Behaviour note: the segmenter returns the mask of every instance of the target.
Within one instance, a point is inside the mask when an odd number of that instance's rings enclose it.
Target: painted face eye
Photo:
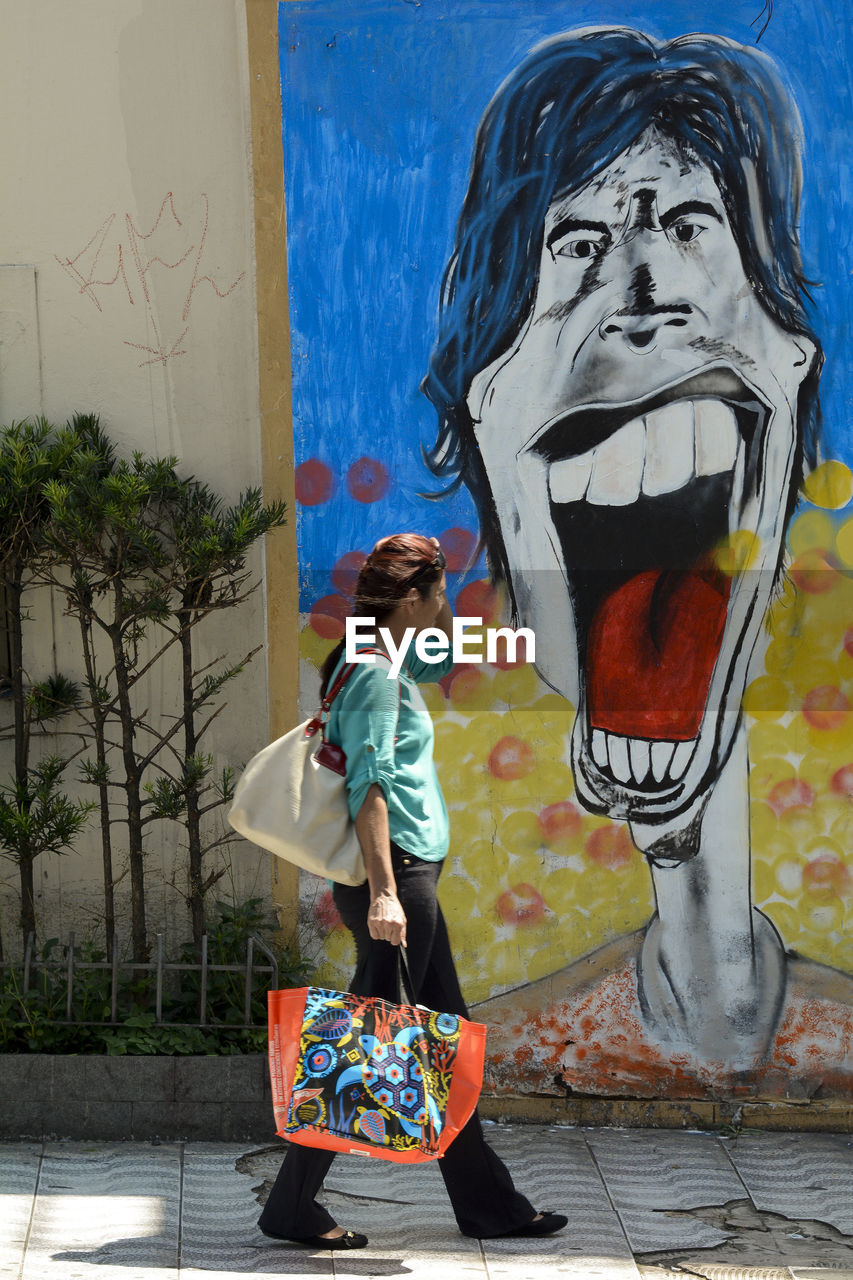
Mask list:
[[[698,238],[706,228],[701,224],[692,222],[685,220],[679,220],[670,227],[668,233],[670,237],[680,243],[688,243]]]
[[[609,238],[602,233],[588,232],[574,234],[566,237],[553,246],[554,255],[579,259],[590,259],[600,256],[605,251]]]

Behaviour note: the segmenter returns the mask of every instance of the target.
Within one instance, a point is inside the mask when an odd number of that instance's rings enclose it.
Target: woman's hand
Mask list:
[[[371,902],[367,918],[370,937],[375,940],[383,940],[396,945],[406,945],[406,915],[395,892],[386,891],[378,894]]]

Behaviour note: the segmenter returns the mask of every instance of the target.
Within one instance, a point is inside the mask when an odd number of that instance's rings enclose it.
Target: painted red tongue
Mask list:
[[[586,670],[590,725],[625,737],[690,741],[698,735],[713,671],[724,632],[730,579],[696,570],[678,573],[653,570],[637,574],[601,602],[591,627],[587,649]]]

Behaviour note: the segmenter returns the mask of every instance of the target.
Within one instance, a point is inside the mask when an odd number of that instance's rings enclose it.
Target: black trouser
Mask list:
[[[452,956],[446,927],[435,893],[442,864],[418,859],[392,844],[392,857],[398,895],[407,917],[407,958],[417,1002],[440,1011],[467,1016]],[[438,1163],[461,1233],[480,1238],[502,1235],[533,1220],[535,1208],[515,1189],[507,1168],[485,1141],[476,1111]],[[328,1232],[336,1223],[316,1198],[335,1153],[293,1145],[289,1149],[258,1224],[264,1229],[285,1237],[300,1238]],[[397,949],[387,942],[371,940],[367,926],[369,891],[367,884],[356,887],[335,885],[333,897],[343,920],[355,937],[358,964],[350,991],[399,1001]]]

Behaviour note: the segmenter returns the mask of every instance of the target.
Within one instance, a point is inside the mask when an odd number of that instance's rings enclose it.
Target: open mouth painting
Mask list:
[[[850,112],[846,109],[853,36],[803,0],[767,14],[695,0],[633,5],[630,28],[607,0],[438,0],[426,6],[296,0],[282,6],[280,34],[300,551],[304,695],[347,607],[345,581],[356,555],[392,526],[434,531],[446,553],[454,612],[535,632],[535,658],[460,663],[427,698],[452,841],[440,896],[478,1016],[489,1025],[489,1082],[498,1092],[636,1098],[850,1097],[853,1087],[853,513],[850,459]],[[324,953],[339,982],[349,976],[340,928],[317,914]]]
[[[515,597],[528,624],[535,626],[543,675],[580,708],[573,743],[573,765],[579,791],[590,810],[659,825],[690,812],[727,755],[746,677],[745,664],[778,573],[787,489],[766,500],[768,425],[775,410],[729,366],[714,364],[659,388],[634,402],[577,407],[547,426],[516,454],[517,475],[496,465],[492,473],[518,492],[502,492],[498,511],[538,511],[539,520],[501,522]],[[779,459],[789,486],[793,449],[789,414],[787,447]],[[549,587],[559,589],[553,570],[565,579],[558,626]],[[481,420],[482,451],[486,460],[499,443]]]
[[[439,411],[441,428],[431,462],[438,475],[460,475],[475,497],[493,572],[506,583],[517,618],[535,631],[539,676],[577,708],[570,753],[577,795],[587,811],[624,821],[651,866],[657,907],[637,961],[638,1000],[647,1027],[660,1041],[736,1072],[748,1071],[767,1051],[784,1005],[785,949],[771,922],[751,906],[746,737],[740,710],[751,658],[783,567],[785,530],[816,439],[821,356],[799,254],[800,134],[797,113],[767,58],[715,36],[686,36],[665,45],[628,29],[607,27],[555,37],[536,49],[500,88],[480,123],[469,185],[444,286],[440,334],[424,389]]]

